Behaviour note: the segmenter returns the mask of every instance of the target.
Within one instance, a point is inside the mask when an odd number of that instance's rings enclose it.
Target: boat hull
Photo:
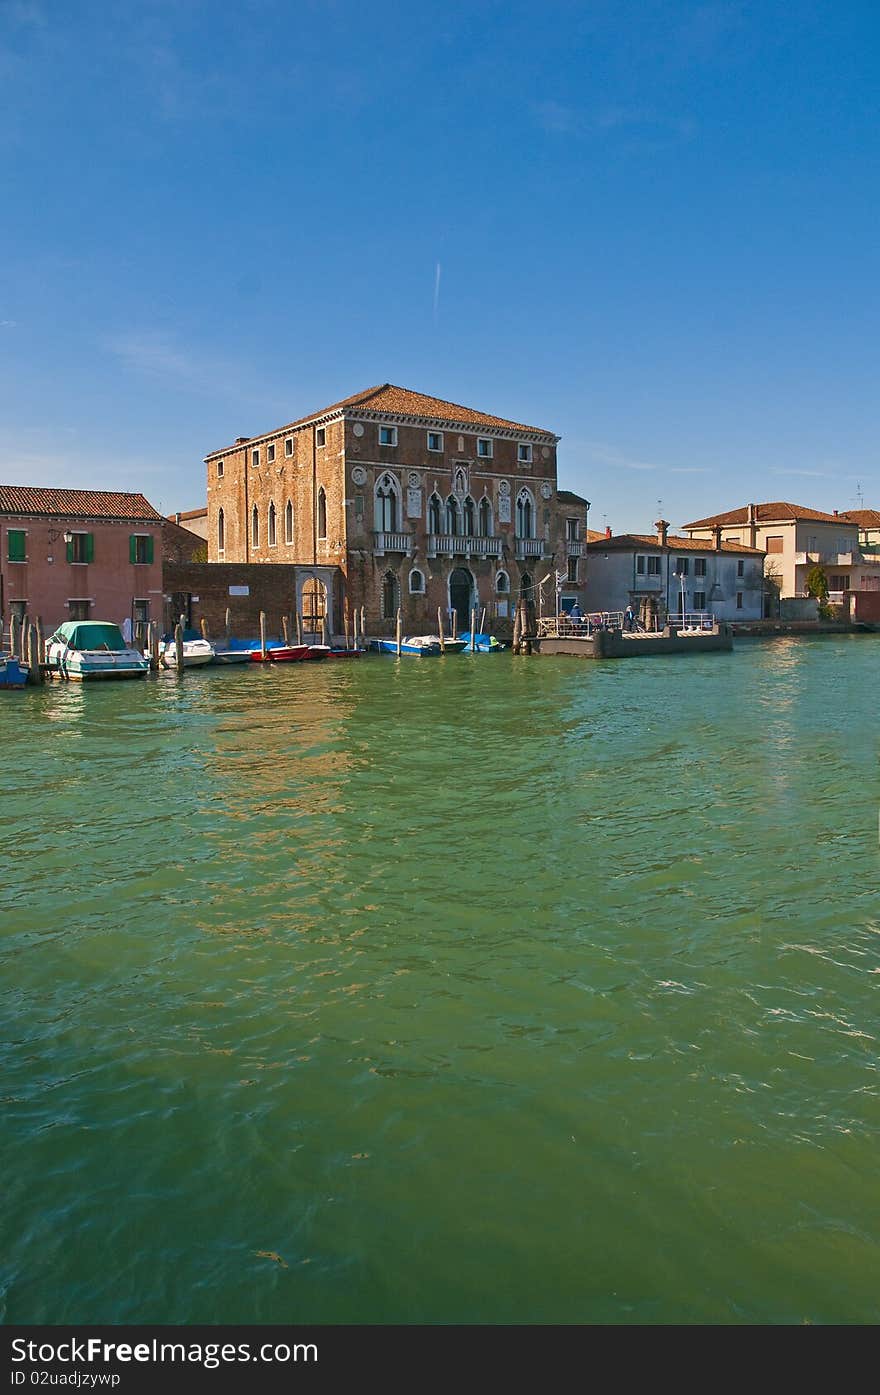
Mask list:
[[[67,649],[59,644],[51,644],[47,647],[46,666],[48,672],[70,681],[81,681],[86,682],[132,678],[144,678],[149,670],[149,661],[135,651],[88,651]]]
[[[279,645],[271,648],[267,646],[265,656],[259,647],[250,652],[251,661],[260,663],[265,662],[281,663],[286,662],[296,662],[304,660],[309,657],[309,646],[304,645],[288,646]]]
[[[0,656],[0,690],[18,690],[26,686],[29,674],[29,670],[27,666],[20,664],[18,660],[12,656]]]
[[[214,663],[221,665],[233,665],[247,663],[251,661],[251,653],[246,650],[215,650]]]

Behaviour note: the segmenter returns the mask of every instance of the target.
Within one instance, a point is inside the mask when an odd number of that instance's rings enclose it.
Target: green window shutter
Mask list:
[[[137,539],[136,535],[130,535],[130,563],[135,564],[137,561]]]
[[[8,561],[22,562],[26,560],[26,533],[22,530],[8,530]]]
[[[66,544],[66,559],[68,563],[72,563],[74,556],[74,544],[72,540]]]
[[[85,561],[90,564],[94,559],[94,536],[90,533],[86,535],[85,550]]]
[[[154,538],[151,536],[146,539],[146,557],[145,559],[148,564],[152,564],[154,560]]]

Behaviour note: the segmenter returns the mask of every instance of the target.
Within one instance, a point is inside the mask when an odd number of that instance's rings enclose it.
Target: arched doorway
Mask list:
[[[473,578],[469,570],[462,568],[456,568],[451,573],[449,583],[450,609],[456,611],[458,623],[461,628],[467,629],[470,623],[470,611],[475,602],[474,597],[475,593]]]
[[[316,578],[310,578],[304,582],[302,590],[302,615],[304,631],[315,635],[320,634],[327,606],[327,594],[325,584]]]
[[[381,614],[384,621],[395,620],[397,611],[400,606],[400,591],[398,579],[394,572],[389,570],[383,575],[381,589]]]

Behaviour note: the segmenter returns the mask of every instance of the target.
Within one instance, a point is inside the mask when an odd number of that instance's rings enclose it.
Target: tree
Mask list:
[[[807,596],[812,597],[823,603],[827,602],[829,591],[827,577],[822,567],[817,564],[812,567],[805,580],[805,592]]]

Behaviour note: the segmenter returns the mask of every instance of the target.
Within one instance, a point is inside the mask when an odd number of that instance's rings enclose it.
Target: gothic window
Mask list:
[[[276,511],[274,502],[270,502],[268,510],[267,523],[267,542],[268,546],[276,546]]]
[[[225,522],[224,511],[221,507],[218,514],[217,527],[217,532],[218,552],[222,553],[225,549]]]
[[[508,594],[510,590],[510,581],[507,573],[503,571],[499,571],[496,576],[495,583],[495,589],[497,594],[504,595]]]
[[[436,535],[442,533],[442,502],[439,496],[434,492],[430,498],[428,507],[429,529],[429,533]]]
[[[531,538],[533,534],[534,507],[531,495],[528,490],[522,489],[517,496],[516,511],[516,535],[520,538]]]
[[[485,495],[480,501],[479,510],[479,535],[482,537],[488,537],[492,535],[492,511],[490,501]]]
[[[475,507],[474,500],[469,496],[464,500],[463,509],[463,531],[466,536],[474,536],[476,531],[475,520]]]
[[[458,506],[454,497],[450,496],[446,501],[445,512],[445,533],[449,535],[456,535],[458,532]]]
[[[320,539],[326,539],[327,533],[327,518],[326,495],[324,488],[322,487],[318,490],[317,505],[317,534]]]
[[[398,527],[398,487],[397,482],[391,474],[385,473],[377,483],[375,494],[375,528],[377,532],[396,532]]]
[[[259,515],[257,506],[254,505],[252,511],[252,544],[254,548],[259,548]]]
[[[288,499],[285,510],[285,543],[292,544],[294,540],[294,514],[292,502]]]
[[[411,594],[418,595],[424,594],[425,590],[425,583],[424,574],[418,569],[413,569],[409,575],[409,590]]]

